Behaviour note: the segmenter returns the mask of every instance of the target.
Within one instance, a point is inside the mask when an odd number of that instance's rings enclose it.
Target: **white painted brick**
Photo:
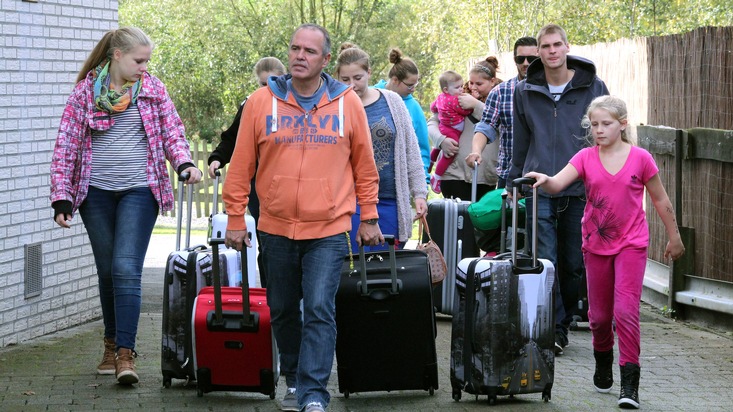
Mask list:
[[[52,213],[49,200],[49,166],[60,117],[80,66],[96,43],[107,30],[117,27],[117,3],[106,0],[73,0],[43,1],[35,4],[8,0],[2,0],[0,19],[1,46],[0,59],[0,158],[0,173],[9,177],[0,181],[0,215],[7,217],[0,224],[0,294],[0,346],[20,342],[100,317],[94,262],[88,240],[80,220],[76,219],[70,231],[61,230],[49,219]],[[40,296],[27,300],[23,297],[23,244],[44,241],[43,289]]]

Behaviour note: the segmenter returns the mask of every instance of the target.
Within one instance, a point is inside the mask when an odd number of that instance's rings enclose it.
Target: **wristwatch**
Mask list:
[[[372,218],[374,219],[363,220],[362,222],[370,225],[376,225],[378,223],[378,219],[376,218]]]

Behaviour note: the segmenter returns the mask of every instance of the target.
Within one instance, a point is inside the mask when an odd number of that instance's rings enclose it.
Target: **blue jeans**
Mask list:
[[[571,319],[567,315],[572,313],[577,304],[581,278],[585,270],[582,251],[582,242],[581,223],[586,203],[585,197],[578,197],[570,196],[551,198],[539,195],[538,210],[538,234],[537,257],[550,260],[555,266],[556,272],[556,282],[559,287],[555,288],[555,316],[556,330],[567,335],[567,328]],[[532,197],[528,197],[526,201],[527,220],[531,240],[531,223],[533,218]]]
[[[335,300],[344,259],[348,253],[346,233],[319,239],[297,240],[260,232],[262,260],[268,276],[267,298],[271,313],[272,327],[280,353],[281,373],[285,376],[287,387],[297,387],[298,401],[301,408],[312,402],[320,402],[325,408],[331,399],[327,387],[333,363],[336,339]]]
[[[135,349],[135,343],[141,306],[141,279],[145,256],[157,215],[159,207],[149,187],[138,187],[122,191],[110,191],[89,187],[88,195],[80,207],[79,212],[88,233],[98,273],[99,291],[105,330],[104,337],[115,339],[117,348]]]

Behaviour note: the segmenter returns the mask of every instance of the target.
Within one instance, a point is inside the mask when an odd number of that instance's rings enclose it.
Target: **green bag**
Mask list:
[[[503,189],[497,189],[487,193],[478,201],[468,206],[468,212],[474,227],[480,230],[489,230],[501,228],[501,206]],[[525,200],[521,199],[519,202],[519,213],[523,212],[524,208]]]

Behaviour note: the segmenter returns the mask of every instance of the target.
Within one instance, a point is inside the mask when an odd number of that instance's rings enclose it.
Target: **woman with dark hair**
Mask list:
[[[382,80],[373,86],[380,89],[386,89],[396,93],[401,96],[410,115],[414,131],[417,138],[426,177],[426,184],[429,184],[430,151],[431,152],[425,116],[422,108],[419,103],[412,95],[419,83],[419,74],[418,67],[412,59],[403,55],[399,48],[392,48],[389,55],[389,60],[393,65],[389,71],[387,80]]]
[[[458,97],[461,108],[474,110],[472,114],[468,116],[458,142],[448,138],[440,132],[439,121],[436,113],[428,122],[428,131],[435,147],[441,149],[444,155],[449,157],[458,156],[458,159],[464,159],[471,151],[475,124],[481,117],[484,107],[484,103],[490,91],[501,81],[496,76],[498,61],[495,56],[490,56],[485,59],[476,63],[469,72],[469,86],[472,94],[465,93]],[[441,188],[443,196],[447,198],[459,198],[470,201],[473,170],[463,161],[453,161],[444,174],[441,181]],[[480,199],[484,194],[495,188],[497,182],[496,167],[498,156],[498,141],[486,146],[482,154],[482,159],[488,160],[479,165],[476,198]]]

